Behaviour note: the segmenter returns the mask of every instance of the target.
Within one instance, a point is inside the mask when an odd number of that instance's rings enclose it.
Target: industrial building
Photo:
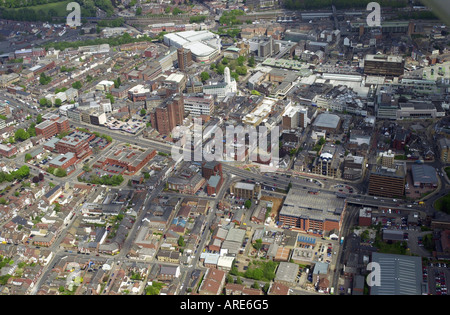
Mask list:
[[[324,113],[320,114],[319,114],[313,123],[314,130],[318,131],[322,131],[324,130],[330,133],[335,133],[339,129],[341,122],[341,121],[340,117],[334,114]]]
[[[426,294],[428,290],[426,285],[423,281],[422,272],[422,258],[417,256],[412,256],[378,253],[376,252],[372,254],[372,263],[377,263],[380,267],[375,269],[380,273],[374,275],[374,281],[379,280],[378,285],[370,286],[370,295],[419,295]]]

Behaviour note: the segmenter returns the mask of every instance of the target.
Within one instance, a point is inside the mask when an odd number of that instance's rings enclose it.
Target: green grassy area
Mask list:
[[[434,207],[436,210],[444,212],[448,214],[450,214],[450,193],[440,198],[435,202]]]
[[[65,1],[50,3],[31,6],[21,8],[17,8],[7,9],[10,10],[17,11],[21,9],[28,9],[33,10],[37,13],[40,9],[41,10],[47,14],[52,9],[56,11],[58,17],[59,16],[60,17],[67,16],[70,11],[66,10],[68,2],[69,3],[74,1],[69,0],[65,0]]]
[[[449,166],[444,169],[446,173],[448,178],[450,179],[450,166]]]

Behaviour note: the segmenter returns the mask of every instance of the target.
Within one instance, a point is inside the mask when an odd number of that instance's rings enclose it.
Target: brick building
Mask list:
[[[35,125],[36,135],[41,135],[46,139],[53,137],[55,135],[60,133],[64,131],[69,131],[70,127],[69,120],[65,117],[59,117],[55,119],[54,120],[50,119],[45,120],[41,123],[36,126]]]
[[[282,226],[305,232],[312,234],[323,235],[327,234],[332,231],[339,231],[342,223],[342,215],[345,210],[346,205],[344,200],[336,197],[335,195],[322,192],[320,196],[313,194],[309,194],[303,190],[295,189],[291,189],[288,194],[279,215],[279,221]]]
[[[92,150],[89,145],[89,141],[95,138],[95,135],[90,134],[76,131],[64,137],[59,141],[55,145],[55,150],[61,154],[65,154],[69,152],[73,153],[77,159],[83,159],[89,155],[92,154]]]
[[[175,94],[167,99],[157,107],[154,110],[150,115],[150,120],[153,128],[155,128],[160,134],[165,135],[169,135],[175,127],[183,124],[184,112],[184,105],[183,96],[180,94]]]
[[[136,173],[144,166],[157,154],[156,150],[150,149],[143,151],[131,147],[123,146],[117,148],[113,150],[107,155],[99,159],[93,167],[98,167],[110,172],[113,173],[132,175]]]

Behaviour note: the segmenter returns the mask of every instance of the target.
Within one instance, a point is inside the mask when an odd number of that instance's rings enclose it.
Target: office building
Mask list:
[[[46,139],[50,138],[57,134],[61,133],[63,131],[68,131],[70,127],[69,121],[66,117],[62,117],[56,116],[58,117],[54,120],[50,120],[50,119],[45,120],[36,126],[35,125],[36,135],[41,135]]]
[[[70,134],[62,138],[62,139],[55,143],[55,149],[58,153],[65,154],[69,152],[74,153],[77,159],[83,159],[89,155],[92,154],[92,150],[89,145],[89,141],[96,137],[90,134],[77,131],[75,131]]]
[[[214,99],[212,95],[205,95],[201,94],[199,95],[193,94],[189,94],[184,97],[184,108],[185,112],[195,117],[203,115],[208,116],[212,116],[214,112]]]
[[[368,191],[369,195],[379,196],[383,197],[394,198],[398,197],[399,198],[403,197],[405,192],[406,174],[406,163],[402,162],[396,162],[389,167],[383,166],[378,162],[377,164],[372,166],[369,179],[369,187]]]
[[[321,152],[319,156],[314,159],[312,166],[311,172],[315,174],[320,175],[336,178],[340,177],[340,158],[339,153],[336,146],[335,146],[330,143],[326,143],[323,147]]]
[[[230,187],[230,193],[236,197],[236,198],[248,200],[257,199],[258,201],[261,195],[261,189],[260,185],[249,183],[242,182],[238,182]]]
[[[401,76],[404,72],[404,59],[400,56],[376,55],[366,55],[364,62],[364,73],[370,75],[396,76]]]

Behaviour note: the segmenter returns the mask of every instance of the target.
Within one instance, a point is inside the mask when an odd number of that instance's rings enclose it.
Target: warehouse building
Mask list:
[[[429,187],[436,188],[438,185],[438,180],[436,172],[434,168],[434,167],[428,165],[422,164],[415,164],[411,166],[411,170],[413,181],[414,188],[415,187]]]
[[[426,283],[423,283],[422,272],[422,258],[417,256],[412,256],[378,253],[376,252],[372,254],[372,262],[379,264],[379,285],[374,285],[370,287],[370,295],[421,295],[427,293]],[[377,280],[376,274],[374,281]]]
[[[330,133],[335,133],[339,129],[341,122],[341,120],[339,116],[333,114],[325,113],[321,113],[323,114],[319,114],[313,123],[313,126],[314,130],[318,131],[322,131],[324,130]]]

